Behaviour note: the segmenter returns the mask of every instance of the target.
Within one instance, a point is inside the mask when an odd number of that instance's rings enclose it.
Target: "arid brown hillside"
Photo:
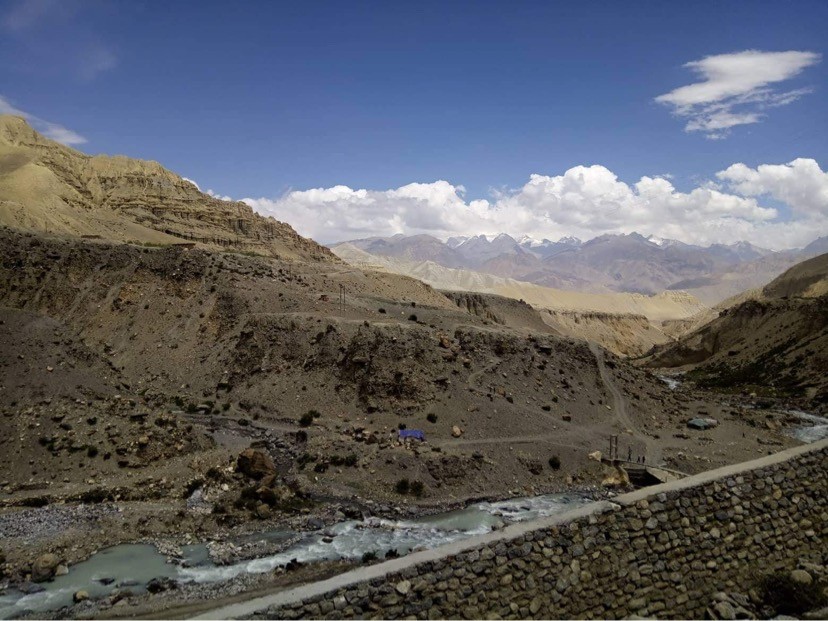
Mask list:
[[[197,411],[206,416],[194,431],[230,426],[234,432],[268,431],[290,440],[273,454],[309,487],[330,493],[354,493],[370,497],[393,497],[393,482],[401,476],[422,479],[432,498],[459,497],[526,485],[561,486],[566,477],[591,472],[586,453],[604,446],[608,434],[633,428],[627,441],[634,451],[643,451],[647,430],[681,425],[690,412],[660,380],[615,359],[609,372],[634,405],[629,420],[618,420],[610,392],[600,375],[595,355],[586,344],[556,337],[527,304],[495,298],[453,301],[416,280],[393,274],[362,272],[340,264],[303,263],[179,248],[156,249],[31,235],[0,229],[0,306],[50,318],[64,327],[54,329],[60,343],[68,339],[95,355],[86,375],[99,378],[99,359],[112,368],[105,386],[82,389],[83,381],[67,380],[71,385],[2,401],[10,439],[32,422],[24,413],[52,393],[51,409],[72,408],[75,398],[100,403],[102,425],[116,393],[139,412],[167,413],[182,427],[199,422]],[[76,362],[65,352],[59,360],[20,365],[13,350],[8,362],[24,376],[6,380],[20,386],[28,373],[52,382]],[[300,455],[321,459],[354,452],[361,466],[314,473],[295,460]],[[426,431],[430,448],[406,450],[389,443],[399,424]],[[134,443],[140,429],[124,433],[127,462],[148,469]],[[303,440],[298,436],[300,416],[312,410],[319,412]],[[50,473],[62,463],[32,456],[37,473]],[[4,476],[20,481],[36,475],[25,468],[14,470],[4,463]],[[563,469],[532,474],[554,454],[562,459]],[[87,473],[68,471],[64,475],[79,485]],[[356,427],[360,438],[375,437],[376,444],[355,441]],[[339,307],[339,285],[346,289],[345,304]],[[68,434],[56,429],[57,441]]]
[[[90,156],[45,138],[30,127],[21,117],[0,116],[0,224],[26,230],[77,235],[97,236],[114,241],[156,245],[196,242],[212,248],[225,248],[291,259],[332,262],[338,260],[325,248],[300,236],[287,224],[258,215],[244,203],[221,200],[200,192],[195,185],[156,163],[119,156]]]
[[[492,295],[454,294],[451,299],[415,279],[394,274],[358,270],[340,263],[300,262],[183,247],[149,248],[0,229],[0,479],[3,483],[0,514],[25,506],[74,507],[79,501],[105,510],[115,501],[124,509],[95,527],[95,538],[69,531],[34,545],[22,540],[4,550],[15,572],[24,572],[38,554],[55,550],[72,562],[107,544],[195,531],[203,538],[230,528],[282,529],[285,519],[304,525],[308,510],[333,520],[337,511],[397,516],[411,506],[444,507],[473,498],[503,497],[583,487],[602,482],[605,468],[586,456],[606,447],[610,435],[619,434],[620,451],[690,473],[743,459],[794,441],[757,424],[755,412],[708,400],[705,395],[668,388],[660,379],[588,344],[556,336],[529,305]],[[237,466],[239,453],[252,445],[267,475],[257,482]],[[721,423],[701,436],[686,433],[686,420],[710,413]],[[426,442],[399,442],[399,427],[425,432]],[[417,482],[417,494],[400,494],[399,481]],[[207,504],[190,506],[195,488]]]
[[[751,299],[722,310],[719,317],[671,345],[657,350],[646,363],[652,367],[693,367],[690,374],[701,386],[731,389],[740,388],[774,396],[797,397],[815,404],[828,405],[828,296],[825,292],[825,284],[828,273],[828,255],[822,255],[793,267],[766,286],[758,299]]]

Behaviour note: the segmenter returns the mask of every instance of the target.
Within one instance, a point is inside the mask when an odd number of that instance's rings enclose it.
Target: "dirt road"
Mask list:
[[[661,460],[661,449],[657,440],[643,433],[629,415],[627,401],[621,392],[615,385],[605,363],[603,349],[595,343],[590,342],[589,347],[596,359],[601,379],[613,399],[613,413],[616,420],[622,428],[631,430],[633,436],[642,442],[646,448],[646,462],[651,465],[658,465]]]

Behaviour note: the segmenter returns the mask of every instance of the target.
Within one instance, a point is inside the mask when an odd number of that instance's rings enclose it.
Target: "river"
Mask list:
[[[44,591],[26,594],[13,589],[0,596],[0,619],[12,618],[28,611],[33,613],[44,612],[71,605],[74,592],[85,590],[93,600],[104,597],[125,586],[135,593],[145,592],[147,583],[154,578],[170,578],[183,583],[206,583],[227,581],[243,574],[268,572],[295,559],[303,563],[342,559],[358,561],[368,552],[382,558],[391,549],[402,555],[418,548],[430,548],[485,533],[508,524],[553,515],[590,502],[589,498],[574,494],[551,494],[496,502],[480,502],[458,510],[405,520],[392,520],[373,517],[362,520],[347,520],[316,532],[271,531],[244,539],[292,540],[298,536],[299,540],[280,553],[227,565],[215,565],[210,559],[204,544],[182,547],[183,559],[173,564],[153,546],[148,544],[123,544],[106,549],[71,567],[69,574],[39,585]]]

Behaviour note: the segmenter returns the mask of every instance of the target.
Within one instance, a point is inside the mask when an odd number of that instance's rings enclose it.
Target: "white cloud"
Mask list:
[[[663,176],[645,176],[632,185],[624,182],[604,166],[576,166],[557,176],[533,174],[521,189],[499,193],[491,202],[486,200],[465,201],[463,188],[442,180],[431,183],[414,183],[390,190],[353,189],[344,185],[290,192],[277,199],[242,199],[256,210],[292,224],[301,234],[329,243],[363,236],[428,233],[443,238],[456,235],[508,233],[518,238],[526,233],[536,238],[556,238],[572,235],[585,239],[606,233],[642,232],[698,244],[727,243],[744,240],[775,249],[803,246],[819,235],[828,234],[828,176],[814,160],[799,159],[785,165],[763,165],[753,169],[739,163],[717,174],[718,183],[706,182],[688,192],[680,192]],[[766,195],[785,203],[791,212],[782,217],[775,208],[760,205],[757,198]]]
[[[225,195],[221,195],[215,192],[211,189],[208,189],[206,192],[208,195],[221,200],[233,202],[235,199],[229,196]]]
[[[735,164],[716,174],[717,178],[728,183],[733,190],[744,196],[757,196],[768,195],[788,205],[798,212],[816,216],[825,215],[828,208],[828,172],[823,172],[814,159],[799,158],[789,163],[781,165],[760,165],[753,169],[741,163]]]
[[[675,115],[687,119],[685,131],[702,131],[710,139],[724,138],[732,127],[761,122],[766,109],[790,104],[811,91],[808,87],[778,93],[773,87],[800,74],[804,69],[821,61],[821,54],[804,51],[766,52],[755,50],[748,50],[740,52],[710,56],[683,65],[703,79],[656,97],[655,101],[672,107]]]
[[[36,129],[48,138],[67,145],[74,145],[86,143],[88,140],[76,132],[63,126],[40,118],[13,106],[7,99],[0,95],[0,114],[9,114],[23,117]]]
[[[186,177],[182,177],[183,180],[193,185],[194,186],[200,191],[201,189],[198,183],[193,180]]]

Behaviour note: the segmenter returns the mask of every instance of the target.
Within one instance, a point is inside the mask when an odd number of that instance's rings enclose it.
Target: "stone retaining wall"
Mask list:
[[[497,532],[349,572],[331,579],[214,611],[206,617],[251,616],[255,618],[482,618],[545,618],[642,616],[700,618],[716,591],[743,591],[764,571],[793,568],[800,558],[822,563],[828,551],[828,440],[763,458],[631,493],[531,523],[517,524]]]

